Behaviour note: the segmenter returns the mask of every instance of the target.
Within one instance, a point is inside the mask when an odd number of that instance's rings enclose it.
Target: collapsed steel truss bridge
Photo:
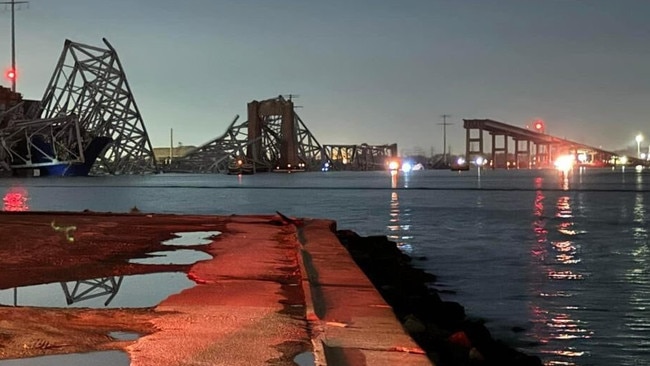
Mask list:
[[[393,158],[397,156],[397,144],[383,145],[369,145],[365,143],[358,145],[324,145],[325,152],[330,158],[331,169],[336,170],[380,170],[386,168],[387,159]]]
[[[375,170],[385,168],[386,157],[397,156],[397,145],[371,146],[366,144],[356,145],[321,145],[296,113],[292,100],[280,96],[262,101],[248,102],[248,120],[237,125],[238,115],[232,122],[225,133],[221,136],[192,150],[184,156],[174,160],[163,170],[175,172],[214,173],[229,173],[237,164],[250,166],[251,171],[273,171],[320,170],[324,168],[336,170]]]
[[[0,108],[0,142],[2,146],[0,157],[5,169],[20,170],[37,170],[50,167],[62,166],[64,175],[68,168],[76,164],[90,164],[94,174],[127,174],[157,172],[153,149],[117,54],[108,41],[104,39],[106,48],[85,45],[67,40],[52,77],[41,101],[31,101],[14,98],[14,103],[5,103],[4,108]],[[106,143],[98,144],[98,139],[102,139]]]
[[[248,104],[248,121],[238,124],[238,115],[233,121],[223,135],[190,151],[183,157],[173,160],[165,170],[170,171],[205,173],[227,173],[233,164],[237,163],[250,165],[254,171],[270,171],[284,169],[291,170],[298,169],[311,170],[321,166],[326,157],[321,146],[294,110],[293,101],[281,96],[263,101],[253,101]]]
[[[0,169],[23,175],[54,174],[63,175],[108,174],[134,174],[155,172],[159,170],[147,132],[116,51],[104,38],[105,48],[86,45],[67,40],[50,81],[41,100],[22,100],[21,95],[0,87]],[[320,170],[324,168],[336,170],[370,170],[385,169],[386,158],[397,156],[397,145],[321,145],[296,113],[292,99],[281,97],[248,103],[248,120],[238,124],[237,116],[223,135],[191,151],[183,157],[168,160],[162,168],[166,171],[201,173],[230,173],[233,165],[248,166],[254,171],[269,171]]]

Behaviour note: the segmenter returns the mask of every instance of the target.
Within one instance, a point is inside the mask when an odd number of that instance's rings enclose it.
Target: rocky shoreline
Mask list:
[[[491,337],[489,330],[480,322],[468,319],[463,306],[455,302],[443,301],[435,290],[430,289],[427,284],[436,281],[434,276],[412,266],[410,257],[399,250],[396,244],[390,241],[384,236],[375,236],[363,237],[351,231],[339,229],[336,233],[340,241],[348,250],[356,263],[368,277],[389,305],[393,308],[396,315],[406,330],[436,365],[499,365],[542,366],[540,357],[527,355]]]

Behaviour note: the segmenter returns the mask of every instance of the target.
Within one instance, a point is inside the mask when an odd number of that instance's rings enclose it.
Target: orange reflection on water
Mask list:
[[[390,209],[389,214],[390,218],[387,227],[389,233],[387,236],[388,239],[395,242],[401,249],[406,250],[412,249],[410,242],[413,237],[410,234],[411,225],[410,224],[411,219],[410,216],[411,214],[409,209],[401,209],[399,199],[398,193],[394,191],[395,192],[391,192]]]
[[[533,229],[538,245],[533,248],[532,251],[533,255],[543,259],[545,256],[546,250],[544,245],[547,241],[546,219],[544,215],[544,201],[545,197],[540,189],[542,185],[542,179],[538,176],[535,180],[535,186],[536,188],[533,215],[535,218],[532,225]]]
[[[569,270],[565,271],[552,271],[552,270],[548,272],[548,277],[549,279],[560,280],[583,280],[584,278],[583,274],[575,273]]]
[[[570,198],[567,196],[563,196],[559,198],[558,199],[556,206],[557,210],[556,215],[556,217],[561,218],[570,218],[573,216],[570,204]]]
[[[593,332],[588,329],[587,324],[579,320],[575,320],[567,313],[562,312],[556,313],[548,311],[534,305],[532,308],[533,313],[537,340],[544,348],[541,352],[549,356],[543,364],[547,366],[556,365],[576,365],[581,364],[581,357],[588,355],[588,352],[582,351],[571,345],[571,340],[578,339],[588,339],[593,337]],[[552,297],[559,296],[563,297],[567,295],[560,293],[548,295]],[[572,307],[566,307],[565,310],[576,310]]]
[[[552,243],[553,248],[557,253],[556,258],[559,263],[566,264],[575,264],[580,262],[581,260],[576,257],[577,249],[573,244],[573,242],[569,241],[556,241]]]
[[[4,202],[3,211],[12,211],[16,212],[21,211],[26,211],[30,209],[27,203],[29,199],[28,195],[27,190],[21,187],[15,187],[9,189],[5,194],[3,198],[3,204]]]
[[[396,170],[392,170],[390,171],[391,177],[391,187],[392,189],[396,189],[398,184],[398,171]]]
[[[566,191],[570,189],[569,182],[569,175],[571,171],[572,170],[560,170],[559,173],[560,185],[561,189]]]
[[[550,319],[547,325],[556,331],[552,338],[564,340],[562,339],[591,338],[592,332],[589,331],[582,326],[581,322],[570,318],[568,314],[558,314]],[[585,352],[573,352],[573,355],[581,355]],[[559,354],[566,352],[566,350],[562,351],[554,351],[554,353]]]
[[[578,246],[575,241],[566,240],[587,232],[577,230],[570,196],[559,196],[552,205],[544,202],[546,198],[542,189],[543,178],[535,178],[535,192],[532,229],[536,240],[532,242],[532,254],[536,280],[531,281],[531,292],[535,299],[530,305],[533,328],[530,333],[537,341],[540,346],[537,350],[544,355],[544,366],[581,365],[589,353],[579,349],[576,339],[592,338],[594,333],[589,328],[589,324],[578,319],[579,314],[578,309],[579,299],[575,299],[573,290],[585,277],[575,265],[580,262]],[[568,190],[568,175],[561,175],[562,189]]]

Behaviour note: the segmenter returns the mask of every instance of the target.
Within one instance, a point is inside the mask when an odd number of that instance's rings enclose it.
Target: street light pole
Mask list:
[[[0,2],[0,4],[11,5],[11,58],[12,56],[11,65],[11,72],[13,72],[13,77],[11,78],[12,84],[12,92],[16,93],[16,85],[17,73],[16,68],[15,45],[15,4],[24,4],[29,2],[27,1],[18,1],[12,0],[10,1]]]

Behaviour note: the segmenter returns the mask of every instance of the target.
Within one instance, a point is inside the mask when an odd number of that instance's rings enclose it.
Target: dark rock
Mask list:
[[[409,333],[421,333],[426,332],[427,329],[425,325],[415,316],[411,314],[409,314],[403,319],[402,323],[404,327],[407,331]]]
[[[384,236],[362,237],[352,231],[342,230],[337,232],[338,239],[347,249],[357,264],[365,273],[401,321],[405,329],[426,353],[433,363],[440,366],[451,365],[501,365],[542,366],[541,360],[537,357],[526,355],[507,345],[492,338],[488,329],[479,321],[467,319],[463,306],[455,302],[442,301],[437,290],[430,288],[436,277],[412,266],[410,257],[402,252],[395,243],[390,241]],[[468,342],[455,342],[461,333]]]

